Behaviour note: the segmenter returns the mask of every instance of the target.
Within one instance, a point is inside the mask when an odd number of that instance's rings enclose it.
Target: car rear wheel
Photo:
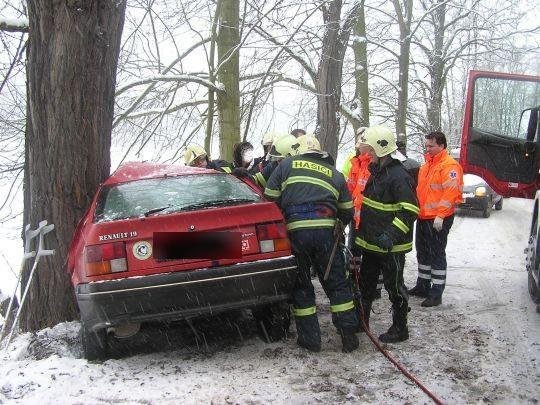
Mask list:
[[[108,338],[106,329],[100,329],[96,331],[89,330],[82,324],[80,331],[80,338],[82,346],[83,355],[85,359],[90,360],[103,360],[107,357],[108,347]]]
[[[254,317],[257,322],[259,330],[264,340],[268,343],[277,341],[287,337],[288,332],[291,320],[290,309],[288,303],[284,302],[272,304],[262,307],[253,309],[252,312]]]
[[[499,211],[502,210],[503,206],[503,197],[501,196],[499,201],[495,204],[495,210]]]
[[[489,218],[491,214],[493,203],[491,199],[490,199],[487,204],[483,211],[483,217],[485,218]]]

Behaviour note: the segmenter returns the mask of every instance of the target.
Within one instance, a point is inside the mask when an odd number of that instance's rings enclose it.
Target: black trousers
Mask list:
[[[320,329],[316,312],[315,291],[311,280],[310,269],[312,265],[326,294],[330,300],[333,324],[340,331],[347,333],[357,330],[358,324],[358,318],[354,307],[352,289],[347,277],[348,272],[345,267],[345,261],[343,250],[338,245],[330,270],[328,280],[324,281],[324,276],[334,243],[333,228],[322,228],[320,229],[302,229],[291,232],[290,237],[292,244],[292,250],[297,259],[299,270],[293,293],[293,302],[295,318],[298,335],[298,339],[305,343],[315,345],[320,344]]]
[[[399,323],[402,326],[406,325],[408,309],[408,296],[404,281],[403,275],[405,260],[405,253],[397,254],[392,253],[386,254],[375,253],[365,250],[362,253],[362,258],[360,272],[360,291],[362,296],[362,300],[370,305],[375,298],[379,273],[382,272],[384,285],[392,305],[394,321]]]

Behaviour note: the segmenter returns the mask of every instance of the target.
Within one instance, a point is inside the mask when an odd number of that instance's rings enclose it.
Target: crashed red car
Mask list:
[[[128,163],[123,165],[100,186],[87,212],[78,225],[70,247],[68,265],[81,316],[81,337],[84,355],[88,360],[107,357],[108,342],[114,332],[119,338],[135,333],[141,322],[184,319],[242,308],[251,308],[254,316],[264,327],[269,340],[277,340],[285,334],[290,322],[288,301],[296,277],[297,265],[291,251],[283,216],[275,204],[267,201],[253,188],[231,175],[205,169],[147,163]]]

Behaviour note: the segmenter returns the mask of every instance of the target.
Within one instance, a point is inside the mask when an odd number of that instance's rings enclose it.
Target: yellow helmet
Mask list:
[[[309,152],[321,152],[321,147],[319,142],[315,136],[310,134],[306,134],[298,137],[297,140],[299,144],[298,154]]]
[[[199,145],[195,144],[191,144],[186,147],[186,151],[184,157],[185,163],[188,167],[189,166],[198,158],[202,156],[206,156],[208,154],[207,153],[203,147]]]
[[[368,145],[373,148],[377,157],[382,157],[390,154],[398,150],[393,132],[387,126],[373,126],[367,128],[361,135],[357,147],[364,145]]]
[[[299,143],[297,138],[293,135],[285,135],[278,138],[273,142],[268,155],[271,158],[284,158],[289,156],[296,155],[299,147]]]

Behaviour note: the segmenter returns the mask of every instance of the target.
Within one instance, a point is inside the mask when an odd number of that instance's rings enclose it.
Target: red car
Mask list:
[[[264,328],[268,340],[277,340],[286,334],[290,321],[288,301],[296,277],[297,265],[291,250],[283,217],[276,204],[264,200],[258,191],[231,175],[205,169],[148,163],[125,163],[99,187],[87,212],[78,225],[70,247],[68,265],[81,316],[81,337],[84,355],[88,360],[107,357],[109,333],[124,337],[135,333],[143,321],[185,319],[234,309],[251,308],[254,316]]]

